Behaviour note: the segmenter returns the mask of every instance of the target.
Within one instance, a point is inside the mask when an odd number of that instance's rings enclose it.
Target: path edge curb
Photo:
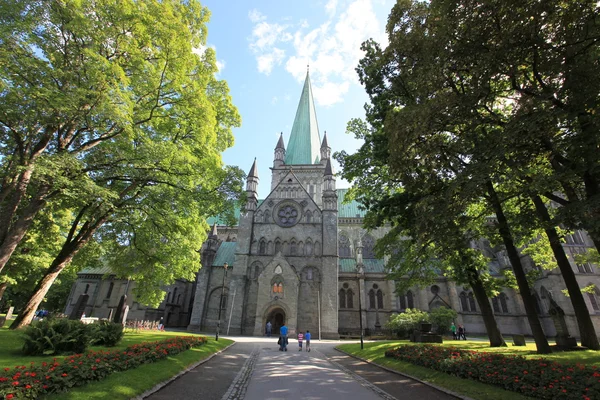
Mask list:
[[[439,391],[444,393],[455,397],[462,400],[475,400],[475,399],[465,396],[442,387],[420,379],[416,377],[410,375],[390,368],[368,360],[358,356],[352,354],[338,348],[339,347],[334,347],[334,349],[342,353],[354,358],[378,367],[383,369],[389,372],[414,380]]]
[[[225,347],[214,353],[208,357],[197,362],[191,365],[170,378],[156,385],[150,389],[135,397],[132,397],[131,400],[142,400],[150,396],[174,381],[183,375],[189,372],[205,362],[207,362],[216,356],[225,351],[236,344],[236,342],[234,342],[229,345]]]

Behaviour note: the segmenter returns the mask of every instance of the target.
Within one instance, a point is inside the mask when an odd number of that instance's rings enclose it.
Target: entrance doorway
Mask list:
[[[283,309],[279,308],[276,308],[269,312],[265,324],[265,326],[267,321],[271,321],[272,327],[272,335],[279,335],[280,327],[284,325],[285,321],[285,313]]]

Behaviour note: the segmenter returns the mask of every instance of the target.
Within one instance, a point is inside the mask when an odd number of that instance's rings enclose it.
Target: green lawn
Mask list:
[[[365,343],[362,351],[359,344],[349,344],[338,346],[340,350],[394,370],[410,375],[419,379],[475,399],[492,400],[514,399],[519,400],[529,398],[522,395],[478,382],[459,378],[427,368],[385,357],[385,351],[406,344],[415,345],[408,341],[383,341],[377,342]],[[447,340],[441,346],[455,346],[465,349],[522,355],[528,358],[538,358],[542,356],[535,353],[535,345],[531,343],[524,347],[489,348],[489,343],[480,341],[457,341]],[[560,352],[543,357],[562,363],[579,363],[600,366],[600,352],[592,351],[576,351],[572,352]]]
[[[109,375],[106,379],[76,388],[66,393],[46,396],[47,399],[104,399],[109,397],[113,400],[130,399],[152,388],[157,384],[170,378],[194,363],[204,359],[231,344],[231,340],[221,338],[218,342],[209,337],[207,343],[203,346],[185,351],[175,356],[151,364],[147,364],[134,369]],[[21,332],[12,331],[4,327],[0,331],[0,368],[29,364],[31,362],[52,361],[53,358],[61,359],[67,356],[41,356],[31,357],[21,355],[20,351],[22,344]],[[137,343],[162,340],[174,336],[185,336],[194,334],[184,332],[141,331],[137,333],[127,333],[117,347],[110,348],[95,346],[89,348],[92,350],[121,349]]]

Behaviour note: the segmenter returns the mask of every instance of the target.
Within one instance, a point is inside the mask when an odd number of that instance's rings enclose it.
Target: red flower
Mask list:
[[[64,373],[60,376],[65,377],[69,375],[66,373]]]
[[[26,389],[31,389],[32,387],[32,386],[28,384],[28,385],[25,386]]]
[[[12,394],[8,394],[4,397],[7,399],[11,399],[14,398],[14,395]]]
[[[12,383],[13,386],[18,386],[19,385],[19,381],[15,381],[13,382]]]

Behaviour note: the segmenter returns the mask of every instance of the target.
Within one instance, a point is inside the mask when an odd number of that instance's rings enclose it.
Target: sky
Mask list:
[[[320,135],[327,131],[328,142],[333,152],[344,150],[353,154],[362,144],[344,130],[349,119],[364,117],[364,104],[369,101],[355,69],[363,53],[360,49],[361,42],[371,38],[380,43],[386,43],[385,25],[394,0],[369,0],[241,1],[206,0],[202,3],[211,11],[211,20],[208,26],[207,46],[215,48],[219,70],[218,77],[227,81],[234,104],[238,109],[242,119],[242,127],[234,129],[235,145],[222,154],[225,164],[237,165],[247,173],[256,157],[259,177],[259,198],[264,199],[270,192],[271,167],[273,163],[274,150],[281,131],[287,145],[307,70],[309,65]],[[338,178],[337,188],[349,187],[348,183]],[[334,172],[339,172],[339,166],[334,162]]]

